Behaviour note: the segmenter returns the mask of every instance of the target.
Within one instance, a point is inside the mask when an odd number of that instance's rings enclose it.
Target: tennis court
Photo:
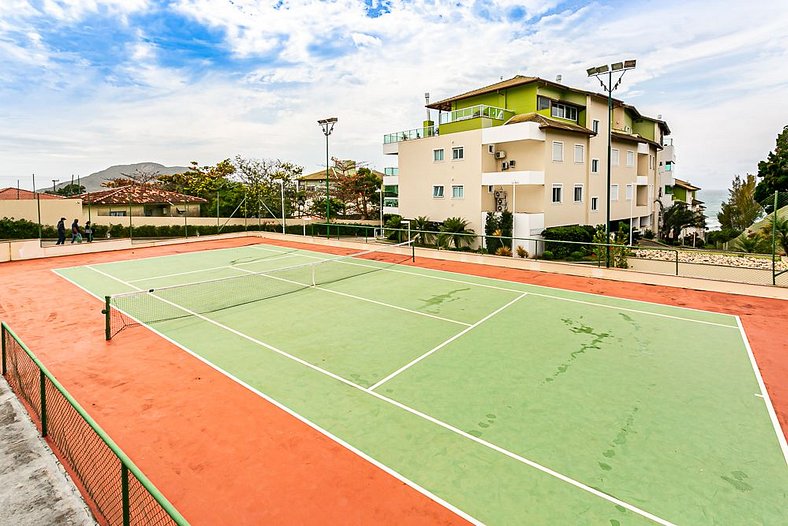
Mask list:
[[[257,245],[57,269],[58,274],[99,298],[112,294],[110,328],[113,339],[134,338],[137,330],[154,331],[422,493],[470,521],[494,524],[558,522],[611,524],[782,523],[788,477],[785,443],[738,317],[428,269],[411,264],[409,246],[347,257],[265,244]]]

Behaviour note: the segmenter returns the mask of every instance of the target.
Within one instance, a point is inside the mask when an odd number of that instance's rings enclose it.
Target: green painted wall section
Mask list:
[[[673,197],[674,201],[680,201],[687,202],[687,192],[685,188],[677,187],[679,186],[673,186]]]
[[[639,135],[650,140],[655,141],[655,124],[653,121],[645,120],[635,121],[632,127],[633,131]]]
[[[561,90],[552,86],[543,86],[538,88],[538,94],[554,99],[558,99],[579,105],[586,106],[586,95],[570,89]]]
[[[490,119],[476,118],[472,118],[451,123],[444,124],[440,126],[440,134],[443,135],[460,132],[480,129],[487,126],[483,126],[484,122],[492,123],[491,126],[495,126],[503,124],[504,122]]]

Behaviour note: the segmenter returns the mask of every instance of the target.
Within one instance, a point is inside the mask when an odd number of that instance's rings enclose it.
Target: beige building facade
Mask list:
[[[435,222],[456,216],[466,219],[477,233],[483,233],[486,214],[506,210],[514,214],[514,237],[537,238],[546,227],[568,225],[597,225],[605,223],[607,196],[607,99],[597,94],[574,89],[532,77],[516,77],[475,91],[432,104],[427,107],[439,112],[439,127],[426,120],[422,128],[388,135],[384,139],[384,153],[397,156],[398,170],[396,181],[399,198],[397,209],[392,211],[406,218],[426,215]],[[616,101],[612,117],[610,209],[614,229],[621,222],[632,223],[635,230],[653,229],[657,214],[654,202],[657,185],[657,157],[663,137],[670,131],[663,121],[642,116],[635,108]],[[508,107],[490,107],[491,98]],[[384,177],[384,185],[395,180]]]

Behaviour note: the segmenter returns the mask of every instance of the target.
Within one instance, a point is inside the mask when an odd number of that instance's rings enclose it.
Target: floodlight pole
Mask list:
[[[326,220],[327,238],[330,237],[329,227],[330,219],[330,206],[329,183],[329,137],[333,130],[334,126],[338,120],[335,116],[330,118],[318,120],[318,123],[321,127],[326,139]]]
[[[636,60],[628,60],[624,62],[619,62],[608,65],[604,65],[588,69],[587,73],[589,77],[594,76],[598,79],[603,89],[607,93],[608,111],[607,144],[607,170],[606,181],[607,185],[606,194],[606,222],[605,226],[606,242],[607,247],[606,250],[606,266],[610,267],[610,248],[611,198],[612,144],[612,92],[616,90],[621,82],[625,72],[636,67]],[[613,84],[612,77],[614,71],[622,73],[615,84]],[[607,78],[607,85],[601,78],[606,74]],[[635,188],[633,184],[633,199]]]

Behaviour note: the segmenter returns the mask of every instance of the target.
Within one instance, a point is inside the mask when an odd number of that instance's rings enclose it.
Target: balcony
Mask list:
[[[445,113],[441,113],[440,117],[439,124],[448,124],[478,118],[487,118],[499,121],[505,121],[514,116],[515,112],[502,108],[484,105],[471,106],[473,107],[464,108]]]
[[[495,185],[544,185],[544,171],[506,170],[507,171],[489,172],[482,173],[482,185],[486,186]]]
[[[383,214],[399,214],[398,203],[398,197],[385,197],[383,204]]]
[[[636,185],[640,186],[644,186],[648,185],[648,176],[646,176],[638,175],[636,179]]]
[[[383,152],[385,154],[398,154],[398,143],[401,142],[411,140],[416,140],[427,137],[432,137],[438,135],[438,127],[434,125],[413,129],[391,133],[384,135]]]
[[[387,167],[385,168],[384,169],[384,176],[396,176],[400,173],[398,167]]]
[[[539,122],[524,122],[513,124],[482,129],[482,144],[499,144],[508,142],[532,140],[537,141],[545,141],[545,134],[540,128]]]

